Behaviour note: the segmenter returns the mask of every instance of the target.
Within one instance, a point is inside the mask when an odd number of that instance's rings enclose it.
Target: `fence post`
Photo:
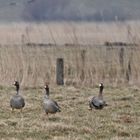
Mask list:
[[[82,65],[81,69],[81,73],[80,78],[82,82],[85,78],[85,62],[86,54],[86,50],[82,50],[81,53],[81,63]]]
[[[64,62],[63,58],[57,58],[56,71],[56,81],[57,85],[64,85]]]
[[[122,75],[124,72],[124,48],[121,48],[119,54],[119,58],[121,70]]]

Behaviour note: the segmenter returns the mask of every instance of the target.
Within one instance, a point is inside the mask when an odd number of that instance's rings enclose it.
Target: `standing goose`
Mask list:
[[[89,102],[89,106],[91,110],[93,108],[98,109],[102,109],[106,104],[104,100],[103,99],[103,90],[104,86],[103,83],[100,83],[99,86],[100,90],[99,88],[99,93],[98,97],[93,97]]]
[[[49,88],[48,84],[46,84],[45,89],[45,94],[43,102],[43,107],[45,111],[46,114],[51,113],[52,113],[52,114],[57,112],[61,112],[60,108],[56,101],[53,100],[49,98]]]
[[[19,94],[19,90],[20,86],[18,81],[16,81],[15,80],[14,85],[16,88],[16,95],[13,96],[10,101],[10,105],[12,109],[12,111],[15,109],[21,109],[22,112],[22,108],[26,105],[25,104],[24,98],[20,95]]]

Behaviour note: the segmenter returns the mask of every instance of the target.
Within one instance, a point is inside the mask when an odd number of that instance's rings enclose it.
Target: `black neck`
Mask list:
[[[49,88],[44,89],[46,90],[46,95],[50,96],[49,95]]]
[[[18,95],[19,92],[19,85],[16,85],[16,89]]]
[[[103,98],[103,94],[102,96],[103,90],[103,86],[101,86],[99,92],[98,98],[102,100]]]
[[[99,92],[101,95],[103,91],[103,86],[101,86]]]

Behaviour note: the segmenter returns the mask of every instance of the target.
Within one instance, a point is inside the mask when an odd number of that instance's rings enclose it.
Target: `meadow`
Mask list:
[[[48,139],[57,140],[61,139],[76,140],[88,140],[92,139],[99,140],[133,140],[131,139],[138,140],[140,137],[139,133],[140,127],[140,113],[139,109],[140,91],[139,87],[140,81],[139,75],[140,73],[139,54],[140,50],[139,45],[140,36],[139,31],[140,24],[139,22],[95,23],[64,23],[43,23],[39,24],[31,23],[25,23],[1,24],[0,27],[0,103],[1,106],[0,111],[0,136],[2,140],[25,140],[35,140]],[[54,115],[46,116],[42,108],[42,100],[44,93],[43,87],[45,82],[48,82],[50,86],[51,96],[53,98],[60,104],[62,111]],[[15,90],[12,84],[14,80],[18,80],[21,85],[21,91],[26,100],[26,106],[23,110],[23,112],[17,111],[11,112],[9,104],[10,97],[15,94]],[[109,105],[102,110],[98,110],[88,111],[88,101],[90,97],[97,95],[99,90],[97,86],[99,82],[103,82],[105,86],[104,96],[108,104]],[[56,86],[56,58],[64,58],[64,86]],[[125,42],[129,44],[137,44],[135,45],[122,46],[107,45],[107,42]]]
[[[11,96],[16,93],[14,88],[1,88],[0,93],[0,107],[1,105],[0,114],[0,134],[1,140],[41,140],[45,139],[54,140],[94,140],[109,140],[138,140],[140,137],[139,130],[140,132],[140,102],[139,104],[140,96],[140,92],[139,88],[111,88],[105,87],[104,93],[104,97],[108,104],[103,110],[88,110],[88,101],[93,95],[97,95],[99,90],[97,87],[93,88],[85,88],[87,87],[80,88],[76,88],[72,86],[50,86],[50,96],[58,102],[61,107],[61,112],[54,114],[56,115],[51,114],[47,116],[42,108],[42,101],[44,94],[44,89],[42,88],[31,89],[23,87],[21,91],[26,100],[26,106],[22,112],[16,110],[12,113],[10,109],[9,102]]]

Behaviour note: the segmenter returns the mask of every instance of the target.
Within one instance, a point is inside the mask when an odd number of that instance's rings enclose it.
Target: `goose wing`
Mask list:
[[[53,104],[54,104],[60,113],[60,110],[61,112],[60,107],[56,101],[52,100]]]
[[[103,108],[104,104],[104,101],[97,98],[98,97],[93,97],[91,100],[91,102],[92,106],[93,106],[98,109],[99,109]]]
[[[51,99],[45,99],[44,102],[44,109],[48,111],[49,112],[60,112],[61,111],[59,106],[56,101],[55,101]]]

